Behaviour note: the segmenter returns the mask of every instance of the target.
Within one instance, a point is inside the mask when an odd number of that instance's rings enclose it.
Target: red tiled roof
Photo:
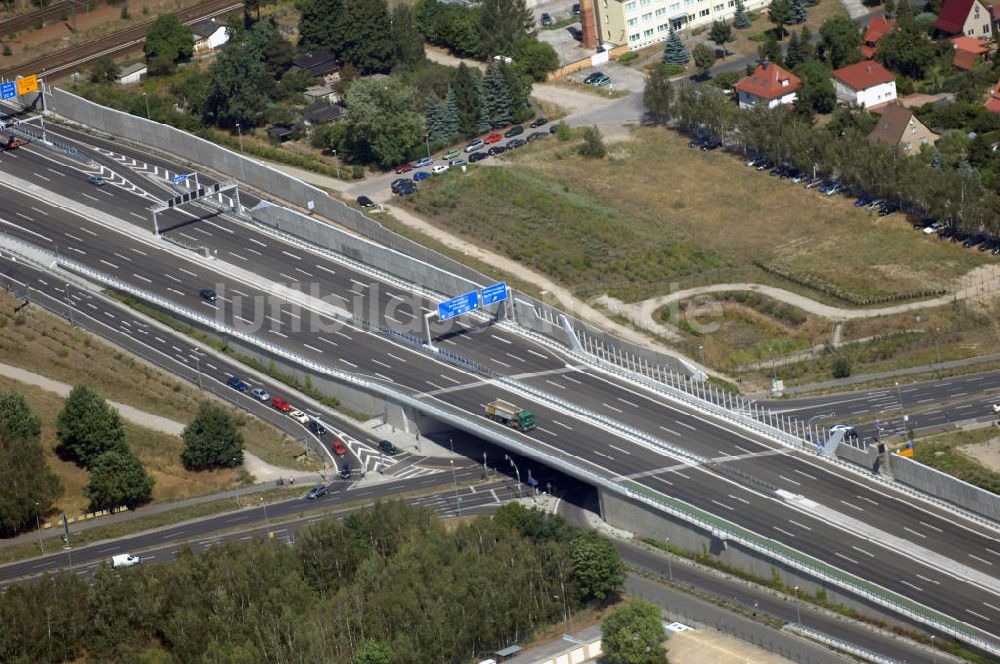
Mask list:
[[[954,53],[953,64],[956,68],[967,71],[972,69],[978,61],[978,56],[976,53],[969,51],[960,49],[956,49]]]
[[[977,38],[966,36],[962,36],[951,39],[952,43],[955,49],[970,52],[978,55],[987,53],[991,50],[983,41]]]
[[[933,27],[946,33],[959,34],[963,34],[964,23],[968,17],[975,0],[944,0],[940,13],[938,17],[933,24]]]
[[[779,66],[772,63],[762,63],[752,74],[735,83],[734,88],[748,94],[767,99],[780,97],[798,90],[801,86],[801,81],[798,77]]]
[[[834,70],[831,75],[856,91],[864,90],[880,84],[887,83],[895,80],[894,75],[879,63],[871,60],[866,60]]]
[[[883,17],[874,17],[868,24],[861,48],[862,55],[867,58],[871,58],[877,50],[879,42],[883,36],[895,28],[896,22],[890,19]]]
[[[985,108],[990,111],[1000,113],[1000,82],[998,82],[991,91],[991,99],[985,104]]]

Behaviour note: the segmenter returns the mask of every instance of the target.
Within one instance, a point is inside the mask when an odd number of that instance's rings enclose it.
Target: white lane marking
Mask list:
[[[681,421],[675,421],[675,423],[688,428],[692,430],[696,430],[696,427]]]
[[[192,277],[198,278],[198,275],[195,273],[182,267],[180,267],[176,268],[180,271],[185,273]]]
[[[130,247],[129,248],[130,250],[134,252],[144,256],[148,256],[148,254],[136,248]]]
[[[406,360],[405,359],[393,354],[394,353],[386,352],[385,355],[392,358],[402,362],[406,362]]]
[[[342,358],[338,358],[339,360],[340,361],[354,368],[358,367],[359,366],[355,364]]]
[[[711,502],[719,506],[731,511],[735,511],[736,510],[732,507],[726,504],[720,502],[712,498]]]
[[[915,574],[915,576],[925,581],[936,584],[936,585],[940,585],[940,582],[936,580],[932,579],[931,579],[920,574]]]
[[[511,365],[502,361],[498,360],[494,358],[490,358],[492,361],[505,367],[510,368],[511,368]]]
[[[130,211],[130,215],[144,221],[146,221],[146,217],[137,213],[133,212]]]
[[[609,444],[608,447],[609,447],[624,454],[631,456],[631,452],[628,451],[622,448]]]
[[[911,529],[909,527],[905,526],[904,525],[904,529],[912,534],[916,535],[922,538],[927,538],[927,535]]]
[[[171,287],[167,287],[167,290],[171,291],[179,295],[183,296],[184,294],[182,292]]]
[[[875,554],[869,552],[856,546],[851,545],[853,546],[851,548],[872,558],[876,558]]]
[[[558,437],[556,433],[552,431],[540,426],[536,426],[536,429],[543,432],[548,434],[554,437]]]
[[[728,497],[748,505],[750,504],[749,501],[741,497],[733,495],[734,494],[728,494]]]
[[[443,387],[429,380],[424,379],[426,380],[424,381],[436,389],[444,389]]]
[[[315,276],[311,273],[301,269],[302,268],[296,267],[294,269],[308,277],[312,277]]]
[[[577,384],[582,384],[581,381],[577,380],[573,378],[568,375],[563,375],[564,379]]]
[[[636,403],[632,402],[618,396],[617,400],[630,406],[636,408],[640,407]]]
[[[353,340],[354,339],[350,336],[339,331],[337,331],[335,329],[334,333],[345,338],[349,340]]]
[[[284,250],[282,250],[281,253],[292,258],[296,260],[301,260],[301,257],[297,255]]]
[[[858,561],[853,559],[838,552],[835,552],[835,555],[854,564],[858,564]]]
[[[789,518],[788,522],[796,526],[804,529],[805,530],[810,531],[813,529]]]
[[[243,261],[248,261],[248,259],[243,256],[240,255],[230,251],[227,251],[227,253]]]
[[[133,272],[132,276],[151,284],[151,280],[141,275],[134,273]]]
[[[373,358],[371,360],[372,362],[389,369],[391,369],[391,366],[377,359]]]
[[[64,235],[74,240],[79,242],[83,242],[82,238],[78,237],[67,232],[64,232]]]
[[[69,246],[71,247],[68,247],[69,250],[74,251],[83,255],[86,255],[86,252],[82,250],[75,247]]]
[[[268,245],[263,242],[252,237],[247,237],[248,240],[262,247],[266,248]]]
[[[322,353],[324,352],[320,349],[305,343],[303,343],[303,346],[318,353]]]
[[[49,213],[42,210],[36,207],[31,207],[32,210],[44,216],[49,216]]]
[[[508,340],[491,333],[491,337],[506,344],[510,345],[512,342]]]
[[[927,523],[923,521],[919,521],[920,524],[931,529],[936,531],[940,533],[943,532],[942,529]]]
[[[335,274],[337,273],[333,270],[318,264],[314,266],[316,267],[316,268],[324,271],[330,274]]]
[[[164,273],[164,276],[172,280],[177,283],[184,283],[179,279],[168,273]]]
[[[16,212],[15,214],[20,217],[28,221],[34,222],[34,218],[31,217],[20,212]]]
[[[40,174],[36,173],[33,173],[35,176],[46,181],[51,181],[51,178],[49,178]]]
[[[864,496],[858,495],[856,497],[869,503],[877,506],[878,504],[877,502],[871,499]]]
[[[598,455],[599,456],[606,458],[613,461],[613,457],[596,450],[593,450],[593,453]]]
[[[545,359],[549,359],[549,356],[539,352],[537,352],[531,349],[526,349],[527,352],[532,354],[540,358]]]
[[[609,409],[610,409],[618,413],[622,413],[624,412],[620,409],[610,405],[605,402],[602,402],[603,405]]]
[[[113,268],[114,269],[119,269],[119,266],[104,259],[100,259],[100,262],[105,264]]]
[[[686,475],[678,470],[674,469],[675,470],[669,471],[686,479],[691,479],[689,475]]]
[[[801,483],[795,480],[788,478],[783,475],[779,474],[779,478],[780,478],[793,484],[797,486],[801,486]]]
[[[981,562],[988,565],[992,566],[994,564],[993,563],[989,561],[970,553],[968,556]]]
[[[774,529],[782,533],[787,536],[795,538],[795,535],[777,526],[773,526]]]
[[[548,379],[545,379],[545,382],[558,388],[565,390],[567,388],[566,387],[558,383],[552,381]]]
[[[572,427],[561,422],[556,420],[551,420],[553,423],[562,427],[569,430],[572,430]]]
[[[283,338],[287,338],[289,337],[285,334],[279,331],[271,329],[267,330],[267,331]]]
[[[116,256],[128,262],[132,262],[132,259],[117,252],[113,252],[115,256]]]
[[[680,436],[680,434],[673,430],[663,426],[659,426],[659,428],[667,432],[676,436]]]
[[[385,380],[389,382],[396,382],[393,379],[378,372],[374,372],[374,375]]]
[[[984,601],[983,604],[988,607],[996,611],[1000,612],[1000,608],[989,603]]]
[[[321,341],[334,346],[338,346],[339,345],[335,342],[326,338],[317,336],[317,339]]]
[[[455,384],[461,384],[461,381],[455,379],[450,376],[441,373],[440,377],[451,382]]]
[[[814,481],[818,479],[816,477],[798,469],[794,469],[794,473],[795,472]]]
[[[851,503],[849,503],[843,500],[840,500],[841,503],[858,511],[864,511],[864,509]]]
[[[674,484],[668,480],[658,476],[653,476],[652,479],[654,479],[664,483],[670,486],[674,486]]]
[[[972,609],[966,609],[966,613],[967,612],[977,617],[987,621],[990,621],[990,619],[983,615],[971,610]]]
[[[362,288],[367,288],[368,284],[358,281],[352,278],[349,280],[354,284]]]
[[[918,591],[922,592],[923,590],[922,588],[911,583],[903,579],[899,579],[901,582],[910,587]]]
[[[81,192],[83,196],[96,202],[96,201],[100,200],[95,197],[89,194]]]
[[[523,363],[527,361],[526,360],[518,356],[508,352],[505,355]]]

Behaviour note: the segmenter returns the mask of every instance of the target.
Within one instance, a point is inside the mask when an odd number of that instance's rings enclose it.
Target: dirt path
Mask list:
[[[670,661],[680,664],[699,664],[703,662],[712,662],[716,664],[790,664],[791,660],[712,629],[677,632],[672,634],[667,642],[667,649]]]
[[[108,401],[108,403],[118,411],[124,419],[148,429],[174,436],[180,436],[185,426],[183,423],[144,411],[120,402]],[[35,386],[65,398],[72,389],[71,385],[11,365],[0,363],[0,373],[9,378],[23,383]],[[259,480],[268,481],[282,477],[295,477],[316,476],[315,472],[287,469],[272,465],[249,452],[244,451],[244,469]]]

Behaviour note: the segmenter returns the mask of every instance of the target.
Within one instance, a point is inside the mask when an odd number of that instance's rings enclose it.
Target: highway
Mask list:
[[[331,366],[387,381],[399,388],[487,423],[481,405],[499,396],[523,404],[524,397],[418,351],[352,327],[319,332],[301,322],[308,314],[270,295],[267,282],[307,281],[334,305],[367,314],[395,329],[413,333],[412,322],[430,305],[323,256],[292,246],[220,216],[197,221],[177,213],[161,226],[185,224],[169,232],[184,233],[218,252],[219,262],[203,261],[170,245],[152,240],[145,211],[150,202],[119,186],[90,187],[81,172],[31,148],[0,155],[0,169],[74,201],[77,214],[19,194],[6,194],[0,215],[7,232],[111,274],[191,308],[216,315],[224,322],[267,321],[261,337]],[[748,475],[862,521],[916,547],[934,550],[967,568],[993,577],[1000,557],[994,537],[944,511],[864,481],[862,477],[779,447],[586,367],[567,366],[567,358],[498,327],[458,325],[436,343],[497,372],[510,375],[606,416],[623,421],[701,456],[718,459]],[[901,558],[901,552],[835,527],[829,519],[727,479],[701,466],[689,466],[564,410],[531,404],[541,426],[528,434],[515,434],[544,452],[614,478],[629,477],[943,611],[992,633],[1000,617],[1000,601],[990,589],[952,577],[944,570]],[[140,320],[109,310],[98,300],[80,305],[127,325],[135,339],[150,335]],[[4,261],[3,271],[58,298],[61,286]],[[100,210],[147,232],[141,239],[85,219]],[[215,303],[204,302],[196,293],[204,287],[216,287],[222,297]],[[235,274],[242,269],[262,278],[248,284]],[[150,192],[156,188],[123,171]]]

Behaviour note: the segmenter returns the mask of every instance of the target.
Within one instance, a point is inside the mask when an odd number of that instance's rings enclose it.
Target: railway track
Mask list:
[[[68,48],[51,55],[40,58],[28,63],[0,72],[0,78],[10,80],[23,75],[37,74],[46,78],[50,82],[70,75],[88,63],[100,57],[111,57],[124,54],[136,49],[144,43],[147,31],[156,18],[153,18],[102,38]],[[174,13],[181,22],[188,25],[210,18],[221,16],[242,8],[244,3],[231,0],[208,0],[200,4]]]

